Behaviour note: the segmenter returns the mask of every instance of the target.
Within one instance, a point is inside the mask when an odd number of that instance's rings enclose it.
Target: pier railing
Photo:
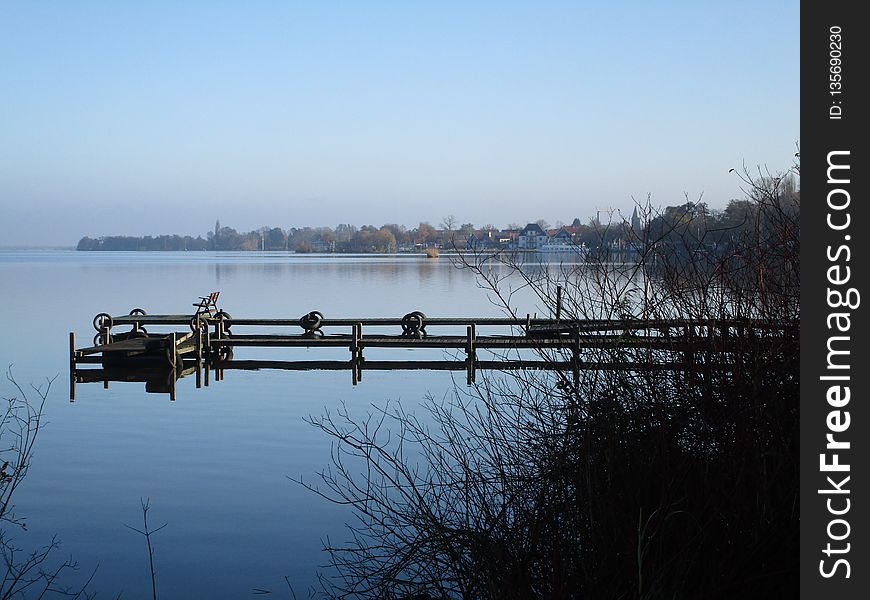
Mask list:
[[[229,313],[148,315],[139,308],[126,315],[97,314],[92,323],[97,332],[91,346],[77,347],[75,334],[70,332],[70,398],[74,399],[76,382],[146,381],[146,389],[167,391],[174,400],[176,378],[195,373],[198,387],[209,384],[211,371],[218,382],[227,370],[281,369],[286,370],[350,370],[354,386],[362,380],[364,370],[465,370],[467,384],[475,384],[478,370],[542,369],[571,372],[575,382],[583,369],[664,370],[723,369],[741,361],[740,350],[750,338],[754,344],[774,344],[796,324],[746,320],[667,320],[539,318],[530,314],[525,317],[429,317],[417,310],[401,317],[329,318],[314,310],[298,319],[276,318],[233,318]],[[350,354],[349,360],[234,359],[235,348],[346,348]],[[464,357],[456,360],[407,359],[403,360],[372,360],[364,356],[367,349],[438,349]],[[493,354],[489,361],[478,358],[479,350]],[[734,360],[710,360],[714,353]],[[644,352],[642,360],[626,352]],[[100,365],[97,369],[81,368],[85,365]]]

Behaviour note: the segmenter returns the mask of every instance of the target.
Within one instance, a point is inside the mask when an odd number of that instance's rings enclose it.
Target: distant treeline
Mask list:
[[[342,224],[333,229],[329,227],[284,229],[277,227],[265,227],[249,232],[239,232],[230,227],[222,227],[217,222],[214,231],[208,232],[207,238],[175,235],[147,236],[143,237],[127,236],[108,236],[97,238],[83,237],[77,245],[77,250],[132,251],[187,251],[208,250],[223,251],[290,250],[298,252],[364,252],[386,253],[408,250],[420,245],[440,243],[445,234],[427,223],[422,223],[417,227],[410,230],[400,225],[390,224],[379,227]]]
[[[458,224],[453,216],[446,217],[439,229],[425,222],[411,229],[399,224],[386,224],[379,227],[342,224],[335,227],[297,228],[264,227],[248,232],[239,232],[218,222],[205,238],[180,235],[83,237],[76,248],[85,251],[274,251],[356,253],[386,253],[419,251],[427,247],[472,249],[535,248],[527,243],[528,236],[563,240],[597,253],[628,252],[645,240],[672,247],[674,253],[682,253],[678,243],[690,238],[711,251],[727,251],[737,237],[751,231],[761,234],[766,225],[757,219],[757,209],[751,200],[731,200],[724,210],[712,210],[703,202],[691,202],[658,210],[647,207],[635,211],[630,219],[615,217],[606,222],[591,219],[585,224],[575,217],[571,225],[559,225],[553,230],[542,220],[524,227],[514,223],[501,231],[492,225],[476,228],[472,223]],[[770,180],[758,184],[777,187],[786,214],[799,215],[799,194],[792,180]]]
[[[195,250],[210,250],[209,241],[199,236],[195,238],[190,236],[168,235],[162,235],[157,237],[147,236],[143,237],[123,236],[110,236],[98,238],[83,237],[77,244],[77,250],[151,251],[172,251]]]

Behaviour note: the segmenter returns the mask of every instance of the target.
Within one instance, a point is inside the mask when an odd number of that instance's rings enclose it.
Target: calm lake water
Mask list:
[[[153,538],[161,598],[241,598],[263,588],[287,598],[286,575],[300,597],[316,580],[317,567],[327,562],[321,539],[344,540],[349,513],[302,488],[287,477],[311,480],[329,463],[330,440],[302,420],[345,404],[356,413],[397,400],[413,411],[427,392],[441,397],[453,387],[450,372],[366,372],[360,386],[351,386],[351,372],[228,371],[224,380],[196,390],[193,376],[178,381],[178,400],[171,403],[167,394],[147,394],[142,383],[78,384],[74,404],[68,401],[68,332],[75,331],[82,347],[95,335],[90,322],[96,313],[124,314],[138,306],[152,314],[188,312],[198,296],[220,289],[220,306],[237,317],[297,317],[316,309],[330,317],[395,316],[419,309],[431,316],[501,316],[469,271],[455,269],[445,257],[435,260],[412,256],[297,256],[280,253],[95,253],[29,251],[0,253],[0,333],[0,366],[12,365],[16,380],[25,386],[57,376],[45,407],[46,428],[39,434],[30,474],[15,495],[16,512],[27,518],[27,533],[7,528],[24,547],[47,542],[55,533],[63,544],[58,556],[74,556],[84,574],[99,566],[92,588],[105,597],[141,598],[151,594],[145,540],[123,525],[141,526],[140,498],[151,498],[150,525],[169,524]],[[348,351],[284,350],[276,356],[305,359],[348,359]],[[236,352],[236,357],[277,357],[250,350]],[[0,385],[4,398],[15,394],[5,380]],[[528,299],[521,312],[541,310]],[[459,372],[456,381],[464,387],[464,374]]]

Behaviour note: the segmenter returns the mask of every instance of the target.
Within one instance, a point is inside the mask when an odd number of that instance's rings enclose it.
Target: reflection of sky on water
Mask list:
[[[431,372],[366,372],[361,386],[350,386],[350,372],[228,372],[225,380],[196,391],[193,376],[178,381],[178,401],[172,404],[164,394],[146,395],[143,383],[112,383],[108,391],[98,384],[78,385],[76,403],[67,402],[67,333],[75,330],[80,346],[89,344],[94,333],[90,320],[100,310],[121,315],[138,306],[153,314],[185,311],[199,295],[221,290],[220,306],[240,317],[298,317],[315,308],[332,317],[397,316],[419,309],[431,316],[501,315],[476,285],[472,272],[455,269],[446,257],[294,256],[284,254],[0,252],[0,279],[5,283],[0,308],[0,365],[14,364],[18,381],[26,383],[59,374],[46,407],[47,425],[39,439],[30,477],[18,491],[16,503],[31,529],[25,538],[43,542],[56,532],[64,542],[63,553],[75,555],[85,570],[100,563],[96,587],[105,595],[141,596],[149,585],[143,540],[122,526],[139,524],[139,496],[151,498],[154,523],[170,523],[156,538],[158,579],[167,597],[247,597],[254,586],[282,590],[284,575],[290,575],[299,591],[312,581],[316,566],[325,562],[319,542],[326,535],[342,540],[345,513],[287,480],[287,475],[308,478],[328,463],[329,441],[301,420],[345,401],[356,414],[397,398],[413,409],[428,390],[439,397],[449,389],[453,376],[464,386],[464,373]],[[381,359],[446,358],[441,351],[392,350],[376,354]],[[347,350],[300,349],[293,356],[302,360],[347,359]],[[257,354],[264,358],[290,358],[285,349]]]

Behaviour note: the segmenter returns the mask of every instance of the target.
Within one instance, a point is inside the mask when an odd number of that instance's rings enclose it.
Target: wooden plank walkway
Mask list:
[[[127,356],[135,356],[169,348],[171,341],[171,334],[151,336],[127,338],[105,344],[82,348],[77,351],[82,355],[103,354],[119,354]],[[176,334],[175,343],[179,348],[186,347],[193,351],[193,332],[183,332]]]

